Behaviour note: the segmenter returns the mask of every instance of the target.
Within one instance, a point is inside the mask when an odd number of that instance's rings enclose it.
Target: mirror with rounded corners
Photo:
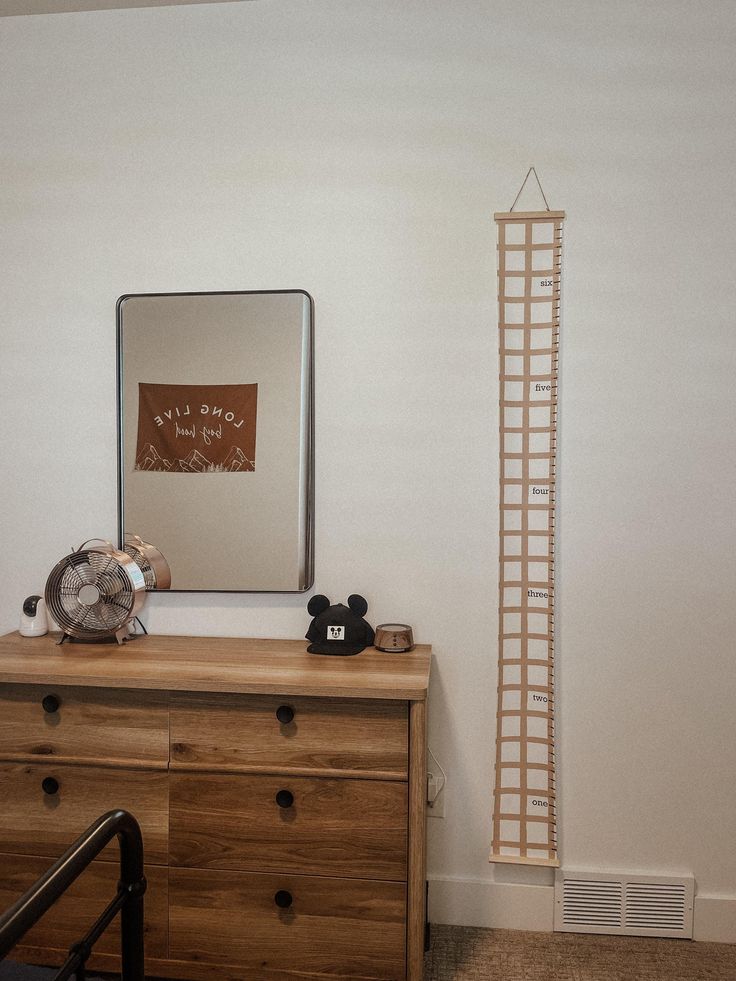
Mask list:
[[[310,588],[313,578],[313,478],[312,355],[313,301],[304,290],[219,293],[127,294],[118,300],[118,469],[120,546],[134,535],[160,549],[171,570],[171,590],[298,592]]]

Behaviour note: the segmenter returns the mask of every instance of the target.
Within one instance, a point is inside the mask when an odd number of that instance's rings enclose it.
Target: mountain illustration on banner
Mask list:
[[[223,463],[215,464],[196,449],[192,450],[186,459],[173,460],[162,458],[155,446],[148,442],[143,448],[136,459],[135,470],[179,472],[220,472],[255,471],[255,463],[248,459],[239,447],[232,447]]]
[[[140,471],[178,473],[255,472],[256,425],[258,384],[228,385],[180,385],[139,383],[137,448],[134,469]]]

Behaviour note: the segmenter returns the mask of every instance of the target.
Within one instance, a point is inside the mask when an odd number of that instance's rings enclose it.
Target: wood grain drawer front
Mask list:
[[[272,977],[378,979],[394,981],[405,977],[406,888],[404,884],[353,879],[172,869],[170,873],[170,958],[242,966],[244,978],[268,979]],[[277,906],[277,895],[282,903],[291,902],[287,909]]]
[[[298,697],[221,695],[213,697],[194,695],[171,695],[171,767],[272,772],[314,773],[381,777],[387,779],[406,779],[408,762],[408,711],[406,702],[322,699]],[[293,713],[292,721],[280,722],[276,712],[286,719]]]
[[[81,939],[116,894],[120,867],[108,862],[97,861],[90,865],[63,896],[24,937],[23,946],[53,949],[67,951],[71,944]],[[144,900],[144,920],[146,952],[149,957],[166,957],[168,949],[168,869],[148,864],[146,868],[147,888]],[[48,859],[0,854],[0,910],[8,909],[50,866]],[[95,952],[120,954],[119,915],[95,945]]]
[[[80,760],[134,763],[166,766],[168,759],[168,712],[166,696],[155,692],[38,685],[0,685],[0,760],[34,757],[57,757]]]
[[[172,773],[170,783],[170,844],[172,864],[200,868],[263,871],[275,871],[401,880],[407,877],[407,784],[395,781],[388,781],[260,775]]]
[[[166,771],[99,768],[62,764],[50,761],[45,764],[0,763],[0,852],[56,858],[98,817],[111,809],[122,808],[130,811],[140,823],[143,835],[146,862],[164,864],[168,863],[168,777]],[[101,855],[108,861],[117,861],[118,849],[115,841]]]

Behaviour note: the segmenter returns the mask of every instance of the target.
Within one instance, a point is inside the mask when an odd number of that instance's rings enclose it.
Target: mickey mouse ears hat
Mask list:
[[[314,618],[305,637],[312,642],[307,649],[312,653],[331,655],[355,655],[374,642],[374,631],[364,618],[367,608],[367,601],[361,596],[354,594],[349,597],[347,607],[343,604],[330,605],[330,601],[326,596],[319,594],[310,599],[307,610]]]

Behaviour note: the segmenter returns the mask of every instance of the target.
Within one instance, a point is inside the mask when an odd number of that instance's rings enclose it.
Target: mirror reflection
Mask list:
[[[119,532],[121,544],[135,536],[155,546],[165,558],[171,571],[171,590],[302,591],[312,584],[312,300],[304,291],[265,292],[162,294],[128,294],[118,300],[119,434]]]

